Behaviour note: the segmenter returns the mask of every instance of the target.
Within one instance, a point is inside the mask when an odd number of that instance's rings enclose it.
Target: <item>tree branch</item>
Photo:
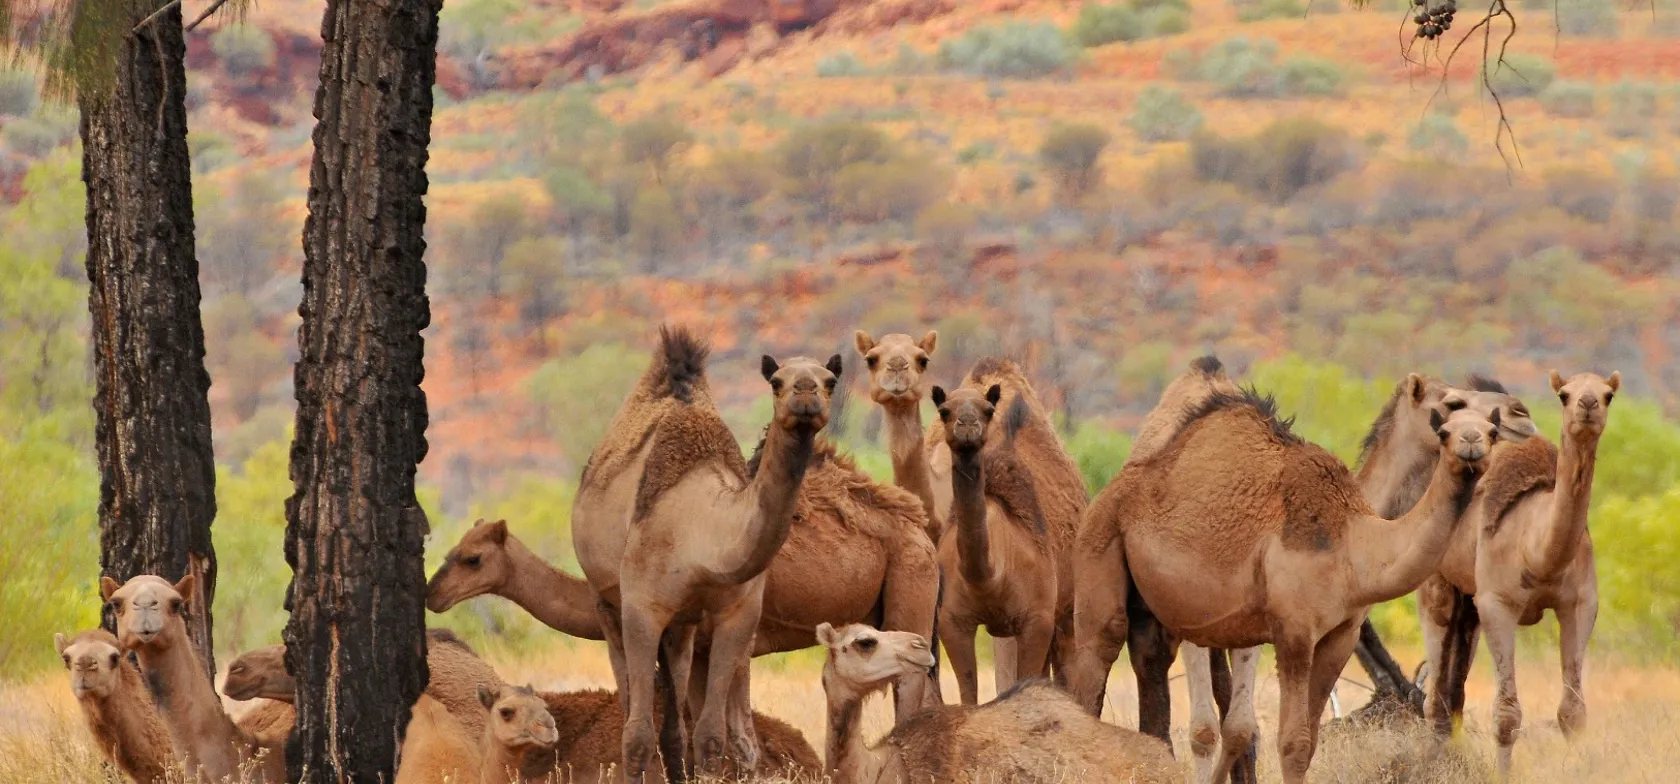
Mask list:
[[[219,10],[229,1],[227,0],[215,0],[212,4],[185,27],[185,31],[190,33],[202,23]]]
[[[181,0],[170,0],[139,22],[130,32],[131,35],[137,33],[143,28],[152,23],[172,8],[174,8],[180,5]]]

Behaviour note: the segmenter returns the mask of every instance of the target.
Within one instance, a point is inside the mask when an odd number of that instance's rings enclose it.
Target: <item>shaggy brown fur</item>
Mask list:
[[[1043,551],[1050,549],[1047,524],[1031,474],[1023,462],[1010,449],[988,450],[982,453],[984,488],[986,497],[1002,506],[1009,520],[1030,533]]]
[[[662,326],[660,330],[660,348],[654,352],[648,367],[608,428],[606,437],[591,454],[583,472],[581,483],[587,485],[597,475],[614,476],[638,454],[666,412],[680,406],[710,407],[710,391],[704,372],[704,363],[709,353],[708,345],[685,327]]]
[[[1496,453],[1486,474],[1480,481],[1478,492],[1481,506],[1480,517],[1485,531],[1489,534],[1496,533],[1506,513],[1524,497],[1531,493],[1549,490],[1555,486],[1558,451],[1556,446],[1542,436],[1536,436],[1519,443],[1506,444]]]
[[[672,406],[660,419],[652,435],[653,444],[647,458],[637,491],[633,521],[640,521],[663,493],[669,490],[697,466],[719,460],[741,485],[745,485],[748,469],[741,456],[740,448],[732,433],[713,408],[684,405]]]
[[[169,729],[157,709],[138,669],[121,651],[116,637],[105,631],[96,629],[82,632],[67,640],[61,634],[56,640],[60,654],[71,673],[78,701],[88,728],[101,752],[130,779],[141,784],[164,781],[168,770],[174,765]],[[102,693],[91,692],[87,679],[98,679]]]
[[[818,435],[812,457],[802,482],[796,516],[800,520],[809,520],[819,514],[827,514],[840,521],[845,530],[861,532],[877,539],[890,540],[904,536],[911,528],[920,529],[925,525],[921,503],[911,494],[899,487],[877,483],[859,468],[850,456],[840,452],[826,437]],[[748,479],[756,475],[766,440],[762,436],[745,468]]]

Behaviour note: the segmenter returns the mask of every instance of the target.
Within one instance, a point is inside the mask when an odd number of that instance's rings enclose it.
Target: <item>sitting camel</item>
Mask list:
[[[101,752],[136,784],[163,782],[174,765],[169,729],[158,711],[138,669],[130,663],[120,649],[117,637],[98,629],[81,632],[69,639],[62,634],[54,634],[55,646],[70,675],[72,690],[80,706],[89,730]]]
[[[500,689],[488,688],[481,691],[481,699],[490,711],[490,721],[480,753],[484,761],[483,784],[512,784],[528,782],[568,781],[574,784],[602,784],[614,780],[612,773],[621,759],[619,728],[623,726],[623,711],[617,696],[612,691],[593,690],[559,693],[533,691],[526,686]],[[799,780],[813,779],[820,773],[821,763],[812,747],[796,729],[774,718],[755,712],[752,719],[763,745],[760,774]],[[650,770],[650,780],[664,782],[663,772],[656,768]]]
[[[1540,437],[1500,447],[1475,493],[1467,524],[1440,563],[1439,575],[1448,585],[1473,599],[1495,665],[1497,684],[1494,712],[1500,774],[1509,775],[1512,750],[1522,719],[1516,688],[1514,662],[1516,627],[1538,623],[1547,609],[1552,610],[1559,621],[1564,690],[1557,717],[1561,729],[1570,736],[1579,731],[1587,721],[1581,672],[1598,605],[1596,568],[1587,519],[1599,441],[1607,425],[1609,408],[1620,383],[1619,372],[1605,378],[1586,372],[1565,380],[1554,369],[1549,381],[1563,408],[1561,448]],[[1431,670],[1426,697],[1427,712],[1439,729],[1450,731],[1449,707],[1441,695],[1450,688],[1448,667],[1436,667]],[[1423,615],[1438,614],[1438,607],[1426,607]]]
[[[174,585],[155,575],[139,575],[120,585],[109,577],[101,577],[101,596],[115,608],[120,646],[135,653],[153,695],[166,694],[168,698],[159,700],[159,708],[168,729],[176,758],[184,765],[189,775],[200,775],[212,781],[245,775],[243,781],[276,783],[287,780],[282,749],[260,743],[252,734],[237,726],[225,713],[190,639],[183,618],[188,606],[184,597],[191,596],[194,578],[190,573]]]
[[[927,639],[911,633],[880,631],[856,624],[839,629],[824,623],[817,630],[818,639],[829,651],[822,678],[828,702],[827,761],[833,780],[841,784],[860,782],[966,782],[978,779],[1019,782],[1104,781],[1164,784],[1183,780],[1166,746],[1153,738],[1102,722],[1085,712],[1063,692],[1043,680],[1022,682],[984,706],[940,706],[900,723],[881,743],[869,748],[863,739],[861,715],[862,700],[908,672],[925,671],[934,661]]]
[[[983,393],[963,387],[948,394],[936,385],[931,392],[952,455],[950,524],[940,542],[939,557],[943,573],[959,578],[948,582],[939,616],[963,705],[977,705],[976,629],[983,624],[994,639],[1015,638],[1013,663],[1000,668],[1023,680],[1044,675],[1057,617],[1057,574],[1044,521],[1030,477],[1016,458],[1012,443],[1028,415],[1024,398],[1016,396],[1001,443],[987,451],[987,437],[1002,390],[995,383]]]
[[[1127,601],[1134,589],[1164,628],[1188,644],[1233,649],[1233,710],[1224,718],[1222,755],[1210,780],[1223,780],[1256,731],[1252,695],[1257,657],[1251,649],[1267,642],[1276,647],[1280,686],[1279,747],[1285,783],[1303,782],[1317,742],[1319,716],[1348,658],[1369,606],[1415,589],[1433,571],[1468,501],[1484,456],[1497,438],[1497,425],[1475,415],[1435,418],[1442,454],[1422,502],[1396,522],[1377,517],[1362,498],[1349,470],[1328,452],[1297,437],[1276,414],[1274,401],[1246,392],[1240,395],[1218,394],[1188,413],[1162,449],[1126,466],[1094,500],[1083,523],[1078,548],[1079,660],[1071,674],[1079,702],[1094,713],[1099,706],[1106,675],[1127,635]],[[1183,590],[1186,571],[1198,575],[1194,591]]]
[[[975,364],[961,386],[983,393],[994,384],[1001,387],[1000,401],[993,406],[1009,412],[1022,400],[1026,412],[1018,419],[1006,416],[1016,429],[1016,437],[1008,441],[1038,502],[1043,518],[1048,551],[1055,566],[1057,599],[1055,627],[1048,659],[1058,684],[1066,685],[1062,671],[1071,655],[1073,592],[1071,547],[1089,496],[1082,474],[1062,445],[1049,416],[1020,367],[1010,360],[986,358]],[[870,372],[871,397],[884,411],[895,483],[908,490],[924,502],[932,539],[938,542],[950,524],[954,493],[952,455],[941,421],[935,421],[924,434],[921,415],[922,379],[937,345],[938,333],[930,331],[918,341],[905,334],[889,334],[877,340],[860,329],[853,338]],[[1016,662],[1022,660],[1013,637],[994,640],[994,678],[1000,692],[1017,681]],[[986,440],[1001,444],[1006,440],[990,428]]]

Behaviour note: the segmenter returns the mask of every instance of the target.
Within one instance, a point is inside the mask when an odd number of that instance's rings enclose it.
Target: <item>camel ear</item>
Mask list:
[[[1606,382],[1612,392],[1619,391],[1620,379],[1619,371],[1613,371],[1609,378],[1605,380]]]
[[[1421,376],[1416,373],[1410,373],[1406,378],[1404,382],[1404,389],[1407,395],[1416,403],[1421,402],[1424,398],[1426,390],[1426,386]]]
[[[478,698],[480,702],[486,710],[491,710],[499,698],[499,694],[497,690],[480,684],[477,690]]]
[[[995,407],[1001,399],[1001,384],[993,384],[987,391],[985,396],[987,401]]]
[[[68,645],[68,640],[64,634],[60,633],[53,634],[55,649],[60,656],[64,655]]]
[[[931,356],[934,352],[938,341],[938,332],[935,330],[929,330],[918,343],[918,346],[927,354]]]
[[[174,589],[177,593],[188,606],[192,605],[193,591],[195,583],[195,578],[193,574],[189,573],[184,576],[174,585]]]
[[[840,635],[838,631],[829,622],[823,622],[816,629],[816,638],[818,643],[826,647],[832,647],[838,644]]]
[[[100,585],[102,600],[106,601],[110,601],[115,592],[121,587],[115,580],[108,576],[102,576],[100,580]]]
[[[830,357],[825,366],[837,379],[842,375],[843,369],[842,356],[837,353]]]
[[[770,381],[780,367],[776,360],[768,355],[763,355],[761,361],[761,373],[766,381]]]
[[[860,355],[866,355],[876,346],[876,341],[866,332],[862,330],[856,330],[854,334],[855,343],[857,350]]]
[[[487,534],[491,542],[499,545],[505,543],[507,536],[507,525],[505,520],[499,520],[487,524]]]
[[[942,406],[947,398],[946,393],[941,386],[934,385],[931,391],[931,399],[936,407]]]
[[[1564,385],[1565,381],[1556,369],[1551,369],[1549,373],[1550,384],[1554,392],[1559,392]]]

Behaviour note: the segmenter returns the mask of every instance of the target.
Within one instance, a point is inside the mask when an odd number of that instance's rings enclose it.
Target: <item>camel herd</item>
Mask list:
[[[844,361],[763,358],[761,372],[773,395],[772,417],[753,455],[745,460],[710,395],[705,342],[682,328],[661,330],[659,349],[585,466],[572,512],[573,541],[584,578],[567,575],[532,552],[500,521],[475,523],[428,583],[427,608],[439,613],[478,595],[504,596],[559,632],[607,643],[618,691],[544,693],[506,683],[460,640],[442,629],[429,632],[430,684],[413,709],[396,782],[670,780],[689,774],[780,775],[851,782],[968,780],[976,770],[1003,780],[1168,782],[1183,778],[1171,756],[1167,668],[1182,649],[1191,697],[1190,739],[1198,781],[1223,781],[1259,733],[1253,703],[1260,644],[1275,647],[1279,691],[1277,750],[1285,783],[1305,781],[1326,703],[1372,605],[1417,591],[1430,663],[1425,714],[1443,736],[1463,709],[1463,684],[1476,635],[1484,628],[1498,677],[1494,714],[1500,773],[1508,773],[1521,715],[1514,684],[1514,631],[1552,609],[1562,628],[1564,698],[1557,717],[1566,734],[1585,724],[1581,665],[1596,613],[1596,578],[1586,518],[1598,442],[1621,377],[1550,375],[1565,422],[1558,446],[1540,437],[1526,407],[1495,382],[1473,376],[1463,388],[1413,373],[1400,383],[1370,429],[1356,471],[1295,434],[1270,399],[1235,384],[1215,358],[1199,358],[1167,386],[1118,475],[1092,499],[1031,384],[1013,361],[983,359],[951,389],[926,383],[939,336],[854,335],[889,436],[893,485],[875,483],[822,436]],[[93,735],[109,758],[137,783],[161,780],[166,767],[280,782],[295,690],[279,645],[247,653],[230,665],[223,692],[235,700],[266,700],[236,722],[224,712],[181,620],[192,585],[145,575],[101,588],[117,615],[118,635],[95,631],[55,639]],[[823,761],[795,729],[751,710],[750,658],[815,645],[826,648],[827,740]],[[1098,721],[1110,670],[1127,644],[1138,683],[1140,734]],[[861,735],[863,698],[891,689],[896,727],[873,747]],[[982,625],[994,639],[997,700],[979,706],[975,638]],[[958,684],[960,705],[945,705],[936,674],[941,641]],[[1230,693],[1223,712],[1213,697],[1228,652]],[[938,418],[923,426],[924,390]]]

